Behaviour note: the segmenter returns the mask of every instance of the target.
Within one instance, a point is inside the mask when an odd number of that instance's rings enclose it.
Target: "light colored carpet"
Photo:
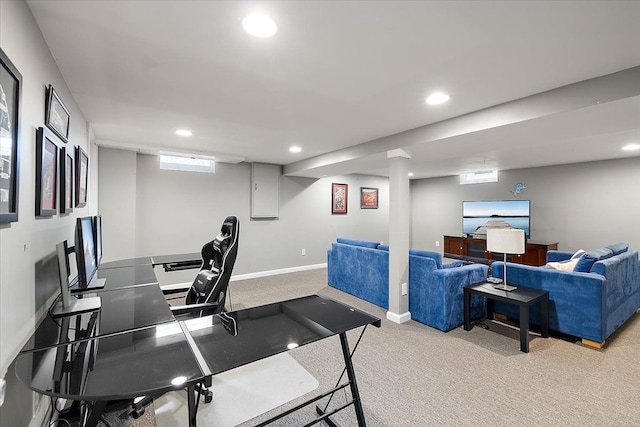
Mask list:
[[[232,427],[267,412],[316,389],[319,385],[318,381],[287,353],[282,353],[272,357],[214,376],[212,388],[214,399],[210,404],[200,403],[197,416],[197,425],[204,427]],[[157,427],[171,427],[186,425],[187,415],[186,393],[182,391],[169,393],[154,401]]]

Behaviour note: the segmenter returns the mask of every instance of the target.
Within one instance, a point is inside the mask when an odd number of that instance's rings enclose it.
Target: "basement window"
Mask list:
[[[174,170],[196,172],[215,173],[215,160],[211,158],[204,158],[184,156],[168,155],[160,155],[160,169],[167,170]]]
[[[498,182],[498,170],[491,170],[489,171],[469,172],[460,174],[460,185],[474,184],[483,183]]]

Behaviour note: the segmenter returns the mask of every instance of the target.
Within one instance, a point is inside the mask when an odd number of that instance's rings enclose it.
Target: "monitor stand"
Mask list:
[[[63,300],[58,301],[51,311],[54,318],[58,318],[94,311],[100,310],[101,306],[101,300],[100,296],[84,298],[79,298],[69,295],[68,304],[65,304]]]
[[[106,278],[98,278],[94,276],[90,282],[86,287],[81,287],[77,284],[71,288],[71,292],[74,293],[83,292],[91,290],[102,289],[106,286]]]

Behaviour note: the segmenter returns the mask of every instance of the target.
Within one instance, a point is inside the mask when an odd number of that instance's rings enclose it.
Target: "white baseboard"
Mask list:
[[[323,264],[318,264],[295,267],[273,270],[252,273],[237,275],[233,275],[229,281],[234,281],[250,279],[288,273],[304,271],[323,268],[327,268],[327,263],[321,263]]]
[[[386,314],[387,319],[395,323],[400,324],[404,323],[410,320],[411,320],[411,316],[410,312],[406,312],[402,314],[398,314],[388,311],[387,312],[387,316]]]

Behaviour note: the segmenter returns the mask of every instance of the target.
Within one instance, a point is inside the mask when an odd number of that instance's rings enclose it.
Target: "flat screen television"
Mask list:
[[[77,291],[81,291],[90,289],[103,288],[106,280],[94,278],[98,267],[94,238],[93,217],[84,217],[76,219],[75,240],[75,244],[74,249],[78,273],[78,286],[72,290]]]
[[[515,228],[524,230],[527,239],[530,238],[530,200],[499,200],[497,201],[463,201],[462,209],[463,223],[463,233],[475,235],[486,236],[486,228]]]

